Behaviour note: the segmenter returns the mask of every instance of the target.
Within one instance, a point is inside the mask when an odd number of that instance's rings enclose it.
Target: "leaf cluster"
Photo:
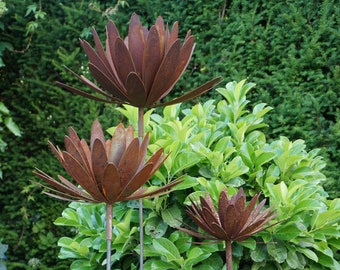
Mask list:
[[[223,244],[194,245],[196,240],[174,229],[183,222],[191,224],[185,213],[185,206],[198,201],[207,191],[216,204],[220,193],[224,188],[232,196],[241,186],[247,193],[248,200],[257,193],[261,193],[268,198],[269,203],[266,207],[276,208],[278,224],[244,242],[234,244],[235,265],[240,269],[246,265],[256,269],[312,269],[338,269],[340,266],[338,262],[340,207],[339,199],[330,200],[321,185],[327,178],[321,171],[325,165],[317,150],[307,151],[304,140],[291,141],[284,136],[270,142],[263,131],[265,126],[264,117],[272,109],[261,103],[249,110],[246,96],[255,85],[242,81],[229,83],[225,87],[216,89],[224,99],[219,101],[211,100],[197,104],[190,109],[181,110],[180,105],[166,106],[161,114],[149,110],[145,115],[146,130],[150,133],[150,153],[162,146],[169,157],[151,181],[153,185],[162,185],[171,179],[182,176],[186,181],[175,187],[175,191],[166,196],[144,201],[145,229],[145,268],[152,269],[221,269],[225,263],[221,258]],[[115,252],[113,269],[126,269],[125,263],[136,265],[139,250],[138,244],[137,226],[137,204],[119,204],[114,216],[115,230],[126,228],[115,236],[119,242],[112,245]],[[58,243],[62,247],[59,257],[63,258],[69,254],[75,260],[72,265],[90,265],[92,251],[103,257],[105,249],[100,250],[79,241],[70,254],[72,243],[78,239],[93,243],[98,235],[93,236],[79,231],[65,243],[62,237]],[[86,222],[97,220],[84,213],[75,214],[75,210],[72,218],[65,217],[72,209],[66,208],[63,213],[64,218],[57,219],[58,225],[77,227]],[[134,123],[137,109],[130,106],[118,109]],[[90,249],[86,252],[87,258],[79,258],[83,245]],[[79,206],[78,211],[85,208],[98,210],[97,206]],[[104,234],[104,222],[98,230]],[[101,235],[101,244],[105,246],[105,237]],[[106,209],[102,208],[100,213],[104,215]],[[85,230],[93,230],[89,224]],[[124,213],[117,210],[124,208]],[[81,269],[76,267],[70,269]]]

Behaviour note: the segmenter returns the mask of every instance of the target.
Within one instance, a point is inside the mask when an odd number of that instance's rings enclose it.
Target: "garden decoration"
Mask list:
[[[138,108],[138,138],[142,141],[144,130],[143,116],[145,108],[164,106],[183,102],[196,97],[208,91],[220,81],[221,77],[216,77],[195,89],[175,99],[165,102],[159,102],[168,95],[185,70],[194,51],[194,37],[189,30],[181,47],[178,35],[178,22],[174,23],[171,31],[164,24],[163,17],[158,17],[155,24],[149,29],[143,27],[137,14],[133,13],[130,20],[128,36],[122,40],[114,23],[110,20],[106,29],[106,49],[105,51],[96,31],[93,27],[94,49],[86,40],[80,40],[82,46],[89,59],[88,67],[93,77],[99,84],[101,88],[85,77],[70,70],[69,71],[86,85],[101,96],[96,96],[58,81],[57,83],[60,87],[70,92],[95,100],[109,103],[128,104]],[[140,235],[140,269],[143,270],[143,230],[142,199],[139,203]]]
[[[183,224],[188,228],[184,228],[176,227],[181,231],[185,232],[194,237],[219,241],[225,241],[226,247],[226,258],[227,270],[232,270],[232,241],[244,241],[254,234],[263,230],[265,225],[271,220],[276,217],[276,214],[269,208],[261,212],[266,200],[262,200],[255,208],[255,206],[260,194],[256,194],[246,207],[246,196],[241,187],[237,194],[233,195],[231,199],[228,199],[228,195],[226,190],[223,190],[220,194],[218,204],[218,210],[216,211],[212,200],[208,192],[206,198],[200,197],[200,206],[191,200],[191,208],[188,207],[186,211],[190,218],[209,235],[202,234],[187,224]]]
[[[155,152],[147,162],[145,160],[149,139],[148,133],[140,144],[139,139],[134,137],[134,130],[131,125],[127,130],[121,123],[117,126],[111,140],[105,141],[103,131],[100,124],[96,119],[92,126],[90,147],[83,138],[80,140],[77,134],[71,126],[69,129],[69,136],[65,136],[65,146],[66,150],[62,151],[49,142],[50,147],[57,158],[64,168],[81,188],[67,180],[62,176],[58,174],[59,181],[54,179],[39,169],[36,169],[35,174],[53,187],[38,184],[49,190],[43,193],[56,198],[69,201],[80,201],[94,203],[106,203],[106,227],[107,249],[107,269],[110,269],[113,204],[120,201],[134,200],[147,197],[157,196],[168,192],[171,187],[181,182],[180,180],[172,182],[154,190],[148,190],[148,188],[141,188],[162,164],[166,158],[163,153],[162,148]]]

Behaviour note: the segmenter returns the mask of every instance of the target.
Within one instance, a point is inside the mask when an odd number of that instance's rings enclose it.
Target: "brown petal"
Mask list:
[[[98,67],[91,63],[88,64],[90,65],[88,65],[92,75],[99,84],[114,97],[124,102],[126,102],[128,99],[125,88],[124,88],[115,82],[114,77],[109,77],[104,73]]]
[[[105,144],[105,140],[104,135],[101,124],[100,124],[98,120],[96,119],[93,123],[91,129],[91,135],[90,144],[91,152],[93,149],[93,145],[95,141],[96,140],[98,139],[100,143],[104,146]]]
[[[80,80],[85,84],[91,88],[96,92],[108,98],[111,98],[111,95],[108,94],[88,79],[82,75],[80,76],[67,67],[65,65],[65,67],[69,72]],[[60,82],[57,82],[56,84],[61,87],[67,87],[71,89],[64,89],[68,91],[78,93],[74,91],[82,91],[67,85]],[[85,92],[84,92],[85,94],[89,95],[91,95]]]
[[[125,200],[135,200],[143,198],[149,198],[166,194],[172,191],[169,189],[183,181],[184,180],[175,180],[177,181],[172,181],[172,182],[168,184],[158,188],[156,190],[148,191],[148,189],[140,189],[129,197],[125,198]]]
[[[78,184],[84,188],[88,193],[96,199],[100,201],[105,201],[105,199],[98,189],[95,180],[91,178],[91,177],[81,165],[70,155],[66,152],[63,152],[64,157],[65,161],[65,168],[66,170]]]
[[[179,62],[180,56],[180,41],[176,39],[176,41],[171,47],[167,53],[164,57],[157,72],[151,89],[148,96],[147,102],[147,106],[151,106],[158,101],[173,83],[173,81],[170,81],[174,73]]]
[[[150,171],[150,176],[154,174],[159,168],[163,163],[168,156],[166,156],[164,157],[162,153],[163,153],[163,148],[160,148],[147,162],[147,163],[151,163],[153,164],[153,168],[151,172]]]
[[[102,61],[105,66],[106,70],[107,70],[110,77],[113,76],[115,76],[115,74],[113,71],[112,67],[109,62],[104,51],[102,44],[98,35],[95,29],[93,27],[92,31],[95,44],[98,55]]]
[[[80,191],[76,186],[69,182],[69,183],[70,186],[65,186],[65,185],[57,181],[42,171],[36,168],[36,171],[33,172],[34,174],[49,184],[54,187],[58,190],[65,193],[69,193],[71,195],[75,196],[79,195]],[[75,190],[79,190],[79,192],[75,192]],[[71,185],[72,185],[74,186],[70,187]],[[42,184],[37,183],[40,185]]]
[[[190,211],[190,209],[189,208],[186,212],[189,216],[194,222],[195,223],[201,228],[209,234],[215,236],[215,231],[209,226],[212,224],[207,224],[202,216],[200,211],[196,213]]]
[[[89,171],[89,174],[92,174],[92,167],[90,163],[90,152],[87,144],[85,140],[84,139],[80,140],[75,130],[71,127],[69,127],[69,135],[72,141],[80,155],[82,159],[84,164],[85,164]]]
[[[121,193],[123,188],[120,183],[120,179],[118,171],[116,167],[113,163],[108,163],[104,171],[102,185],[103,189],[103,193],[107,200],[112,203],[116,202],[119,198],[119,194]]]
[[[226,212],[225,210],[228,206],[228,195],[225,189],[224,188],[220,194],[220,195],[218,203],[218,213],[221,224],[224,224],[226,221]]]
[[[138,16],[134,13],[133,13],[131,17],[130,22],[128,36],[128,42],[129,50],[131,54],[136,70],[139,76],[141,76],[142,72],[143,56],[144,53],[145,39],[143,28]]]
[[[125,149],[127,149],[127,148],[134,139],[135,139],[134,134],[134,129],[132,125],[130,125],[126,130],[125,137],[126,145]]]
[[[143,83],[141,79],[136,73],[132,72],[133,73],[130,73],[127,79],[126,85],[127,95],[132,105],[138,107],[144,107],[146,102],[147,94]]]
[[[162,60],[162,56],[161,52],[159,34],[155,26],[153,26],[150,30],[146,43],[145,52],[144,50],[143,69],[144,73],[143,75],[143,79],[145,84],[145,88],[149,95],[149,93],[151,88],[154,81],[154,79],[159,67]]]
[[[116,68],[118,75],[118,76],[121,81],[122,82],[126,82],[127,80],[128,75],[132,72],[136,72],[132,58],[129,51],[121,38],[117,38],[115,42],[114,50],[115,51],[110,53],[115,55],[114,56],[113,62]]]
[[[104,170],[107,164],[107,155],[105,150],[105,146],[99,139],[95,139],[94,143],[93,144],[91,152],[92,154],[92,168],[94,176],[94,179],[99,190],[103,189],[102,188],[101,184],[102,185]]]
[[[149,133],[147,133],[144,138],[140,146],[139,160],[138,163],[139,163],[141,167],[142,166],[144,165],[147,152],[148,145],[149,143]]]
[[[165,38],[165,34],[164,21],[162,17],[160,16],[159,16],[156,21],[155,26],[159,34],[159,39],[160,39],[159,43],[160,43],[161,54],[163,57],[165,50],[165,42],[166,42]]]
[[[169,38],[167,42],[165,50],[168,51],[168,50],[173,43],[178,39],[178,22],[176,21],[173,25]]]
[[[134,193],[134,192],[142,186],[148,181],[150,176],[150,172],[152,171],[153,164],[148,164],[143,168],[133,177],[131,179],[125,186],[122,195],[122,197],[127,197]]]
[[[109,162],[112,162],[117,168],[124,152],[126,148],[125,137],[125,130],[124,126],[120,123],[116,128],[116,129],[111,140],[111,146],[109,152],[108,158]]]
[[[175,66],[175,71],[172,72],[172,76],[169,76],[168,80],[168,84],[161,98],[165,97],[172,89],[181,76],[184,72],[186,68],[189,63],[191,57],[194,50],[194,36],[191,36],[183,45],[183,46],[180,50],[179,58],[176,68]]]
[[[121,183],[123,186],[127,185],[127,184],[135,174],[139,166],[138,162],[139,148],[139,142],[138,138],[135,138],[131,143],[123,154],[118,166],[118,170],[120,177]]]
[[[70,137],[67,136],[66,135],[64,139],[66,151],[76,159],[87,171],[90,176],[92,174],[91,169],[85,155],[84,154],[81,147],[80,140],[78,142],[80,147],[78,147]]]
[[[224,211],[226,212],[225,217],[225,221],[222,225],[223,228],[227,234],[231,236],[232,235],[234,234],[233,231],[234,224],[238,222],[238,220],[236,220],[236,210],[234,206],[232,205],[228,205],[230,206],[226,207]]]
[[[87,98],[98,101],[108,103],[112,103],[112,101],[110,100],[105,99],[94,96],[83,91],[65,84],[60,82],[56,82],[56,85],[71,93],[79,95],[84,97]]]
[[[179,227],[175,227],[175,228],[192,236],[198,238],[200,238],[212,240],[216,240],[216,238],[211,236],[202,234],[193,229],[191,230],[185,228]],[[184,223],[183,222],[184,226],[192,228],[190,226]]]
[[[96,66],[100,70],[108,77],[110,77],[112,76],[110,70],[103,60],[95,51],[88,42],[84,40],[80,40],[82,46],[91,63]]]
[[[222,77],[217,77],[212,80],[202,85],[188,93],[168,102],[161,103],[153,106],[154,107],[166,106],[184,102],[188,100],[192,99],[208,91],[218,83],[220,82],[221,78]]]

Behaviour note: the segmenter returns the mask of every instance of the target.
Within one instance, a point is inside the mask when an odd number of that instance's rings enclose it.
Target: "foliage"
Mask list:
[[[0,124],[3,124],[10,132],[16,136],[22,136],[18,127],[15,123],[10,115],[10,111],[9,110],[3,103],[4,102],[0,102]],[[3,138],[3,128],[4,127],[0,126],[0,152],[4,152],[6,148],[7,144],[2,138]],[[0,180],[2,177],[1,162],[0,165]]]
[[[250,111],[246,107],[249,102],[245,96],[255,85],[243,81],[228,83],[225,88],[217,88],[223,99],[219,101],[209,100],[181,112],[180,105],[176,105],[165,107],[162,115],[153,112],[146,114],[146,128],[150,134],[151,144],[149,148],[152,153],[155,148],[163,147],[170,156],[152,180],[153,185],[160,185],[166,183],[172,178],[185,174],[185,181],[167,196],[144,201],[145,211],[145,268],[152,269],[221,269],[224,264],[220,254],[223,250],[223,244],[203,245],[195,245],[191,237],[172,228],[179,225],[181,220],[190,223],[185,214],[185,205],[189,205],[189,198],[195,202],[208,191],[216,204],[220,193],[225,188],[231,196],[242,186],[249,197],[260,192],[269,199],[269,206],[277,210],[278,216],[276,220],[282,222],[242,243],[233,243],[234,267],[241,269],[246,266],[256,269],[339,269],[337,250],[340,244],[340,199],[328,200],[328,196],[320,184],[327,179],[321,172],[325,165],[317,150],[306,151],[305,143],[301,140],[291,141],[285,136],[268,143],[263,129],[266,125],[263,118],[271,108],[262,103],[255,105]],[[79,269],[78,264],[94,267],[103,261],[105,250],[103,215],[105,211],[97,206],[71,204],[56,221],[57,225],[69,226],[77,229],[73,238],[60,238],[59,243],[61,247],[59,258],[74,258],[72,269]],[[138,256],[137,215],[136,204],[120,204],[114,212],[115,229],[121,232],[115,236],[116,242],[111,246],[115,252],[113,269],[130,269],[125,266],[136,265]],[[134,107],[127,106],[120,110],[133,124],[137,111]],[[90,227],[96,224],[102,227]],[[213,267],[212,260],[217,262]]]

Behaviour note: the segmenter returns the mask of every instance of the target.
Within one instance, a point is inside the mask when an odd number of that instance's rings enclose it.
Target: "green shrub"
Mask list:
[[[192,238],[174,229],[182,221],[189,222],[185,214],[185,205],[189,205],[189,198],[194,201],[209,192],[216,203],[221,190],[226,188],[230,194],[235,194],[238,188],[243,187],[249,197],[260,192],[269,199],[269,206],[278,211],[277,219],[280,223],[242,243],[234,243],[234,263],[238,269],[285,269],[339,269],[337,250],[340,244],[340,199],[328,200],[328,196],[320,184],[327,179],[321,171],[325,165],[317,150],[307,151],[303,140],[291,141],[284,136],[267,143],[265,133],[261,130],[266,126],[263,116],[272,109],[263,103],[255,105],[250,111],[245,106],[250,102],[246,98],[247,92],[255,86],[242,80],[238,83],[228,83],[225,88],[216,89],[224,99],[220,101],[210,100],[186,110],[181,111],[180,105],[165,107],[161,116],[151,110],[145,114],[146,129],[150,134],[150,153],[162,146],[169,157],[151,181],[154,186],[166,183],[172,178],[184,175],[185,181],[176,187],[174,193],[151,200],[144,200],[145,256],[145,269],[221,269],[225,263],[221,258],[224,250],[222,244],[202,245],[195,245]],[[58,243],[61,248],[59,258],[73,258],[71,269],[91,269],[99,267],[105,258],[105,244],[104,207],[72,203],[55,222],[56,225],[69,226],[74,233],[73,237],[61,238]],[[137,203],[119,203],[114,210],[113,269],[137,269],[138,257],[138,222]],[[137,109],[129,106],[117,109],[127,117],[135,125]]]

